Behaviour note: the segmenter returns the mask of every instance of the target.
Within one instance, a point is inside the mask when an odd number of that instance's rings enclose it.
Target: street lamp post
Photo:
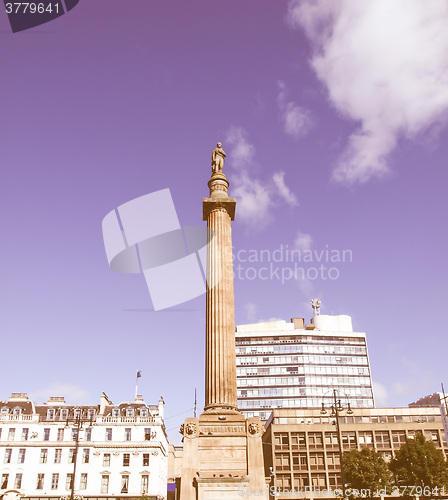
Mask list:
[[[83,423],[89,422],[89,427],[93,426],[92,425],[92,418],[85,418],[81,409],[76,414],[72,419],[67,418],[65,428],[72,428],[69,422],[74,424],[73,430],[76,430],[75,437],[75,449],[73,457],[73,461],[74,465],[73,470],[73,474],[71,488],[71,493],[70,500],[74,500],[76,470],[80,436],[80,431],[83,430]]]
[[[335,416],[336,423],[339,454],[340,459],[341,479],[343,494],[345,498],[345,474],[343,462],[343,457],[342,436],[339,421],[339,413],[343,411],[344,409],[341,404],[341,399],[337,400],[336,395],[336,390],[333,390],[333,403],[331,407],[332,412],[330,416]],[[346,408],[348,416],[349,415],[353,414],[353,409],[352,411],[349,401]],[[322,402],[322,406],[321,413],[323,415],[327,413],[324,402]]]

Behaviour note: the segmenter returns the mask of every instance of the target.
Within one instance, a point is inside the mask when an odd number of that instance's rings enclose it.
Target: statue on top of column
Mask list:
[[[211,164],[212,168],[212,174],[221,173],[224,165],[224,159],[226,155],[222,148],[222,143],[218,142],[216,147],[212,152],[212,160]]]

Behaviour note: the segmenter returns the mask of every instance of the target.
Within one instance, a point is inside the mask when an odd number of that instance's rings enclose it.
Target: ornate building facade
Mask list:
[[[51,397],[44,405],[37,405],[23,393],[13,393],[8,401],[0,401],[0,495],[8,499],[20,498],[35,499],[68,497],[73,493],[80,498],[101,499],[121,497],[126,499],[144,496],[152,500],[166,499],[167,493],[168,442],[163,420],[164,404],[162,397],[157,406],[146,405],[141,396],[137,396],[135,401],[114,405],[103,392],[99,405],[67,405],[63,397]]]

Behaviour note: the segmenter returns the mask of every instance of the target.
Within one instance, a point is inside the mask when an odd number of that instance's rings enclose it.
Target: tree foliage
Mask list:
[[[343,457],[346,480],[350,488],[358,490],[360,495],[369,497],[378,496],[378,490],[382,490],[389,486],[391,474],[387,464],[380,454],[368,448],[362,448],[361,450],[353,449],[344,453]]]
[[[406,441],[396,453],[396,455],[389,465],[390,469],[394,475],[395,480],[397,485],[409,486],[436,487],[448,487],[448,465],[441,450],[436,448],[434,443],[426,440],[422,433],[418,432],[414,439],[407,439]]]

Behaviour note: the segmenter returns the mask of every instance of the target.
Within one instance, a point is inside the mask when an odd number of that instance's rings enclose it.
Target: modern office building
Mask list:
[[[143,495],[152,500],[166,500],[167,494],[168,442],[163,420],[164,403],[162,398],[157,406],[146,405],[141,396],[137,396],[135,401],[114,405],[103,392],[99,405],[67,405],[62,397],[52,397],[44,405],[37,405],[23,393],[13,393],[9,400],[0,402],[0,495],[11,500],[17,498],[36,499],[69,497],[74,487],[74,494],[84,499],[137,498]]]
[[[276,487],[278,494],[277,499],[292,498],[290,491],[308,487],[307,498],[334,498],[334,489],[341,486],[341,477],[339,444],[335,417],[328,411],[324,416],[319,409],[274,409],[266,425],[266,431],[263,437],[266,476],[271,475],[271,486]],[[448,448],[439,408],[435,407],[407,407],[409,408],[362,409],[358,408],[353,410],[353,414],[343,410],[339,416],[343,452],[355,448],[367,447],[382,453],[384,460],[389,461],[407,438],[412,438],[419,431],[438,448],[448,455]],[[328,490],[320,494],[314,490]],[[303,497],[297,494],[294,498]],[[280,494],[285,489],[285,495]]]
[[[354,408],[374,408],[374,401],[365,333],[353,331],[351,317],[344,315],[339,316],[315,315],[310,324],[305,324],[303,318],[293,318],[290,322],[278,321],[236,326],[236,338],[238,401],[238,408],[249,417],[256,416],[267,421],[273,408],[319,408],[322,402],[329,403],[333,396],[332,390],[336,388],[339,397]]]

